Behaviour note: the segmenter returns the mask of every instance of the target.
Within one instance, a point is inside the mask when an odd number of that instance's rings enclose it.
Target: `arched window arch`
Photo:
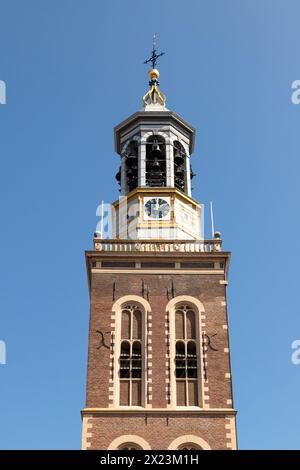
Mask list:
[[[143,450],[143,448],[135,443],[129,442],[123,444],[118,447],[118,450]]]
[[[137,435],[121,435],[112,441],[108,447],[108,450],[151,450],[151,448],[147,441],[146,441],[141,437]]]
[[[197,450],[202,450],[202,447],[198,446],[197,444],[188,442],[181,445],[176,449],[184,451]]]
[[[166,149],[165,140],[162,136],[158,135],[149,136],[146,142],[146,186],[155,187],[162,187],[166,186]]]
[[[178,437],[169,444],[168,450],[211,450],[211,448],[207,441],[206,441],[202,438],[198,436],[192,435],[183,435]]]

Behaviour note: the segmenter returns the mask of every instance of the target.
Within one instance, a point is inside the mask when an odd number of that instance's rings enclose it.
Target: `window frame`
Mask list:
[[[112,392],[112,403],[110,404],[110,408],[121,409],[139,409],[147,407],[147,385],[149,372],[146,366],[148,359],[148,333],[147,331],[148,317],[151,313],[150,303],[143,298],[135,295],[128,295],[120,298],[115,302],[112,308],[114,331],[113,347],[111,359],[112,371],[112,378],[110,381],[110,385]],[[142,337],[141,341],[142,347],[142,361],[141,402],[141,406],[135,406],[121,405],[120,396],[120,381],[119,372],[120,364],[119,364],[121,349],[121,334],[122,312],[127,304],[133,304],[141,311],[142,323]]]
[[[175,312],[175,366],[176,388],[176,405],[186,407],[195,406],[199,407],[199,390],[200,386],[199,375],[199,348],[196,347],[199,340],[197,337],[196,320],[196,310],[185,304],[176,306]],[[193,355],[196,359],[196,376],[193,377],[189,374],[195,369],[188,365],[191,360],[189,357],[189,346],[192,345],[195,349],[195,356]],[[190,339],[188,336],[187,317],[190,312],[193,314],[194,333]],[[196,384],[197,388],[197,404],[190,404],[190,384]],[[183,338],[177,337],[177,315],[180,314],[183,318]],[[184,391],[184,398],[185,404],[178,405],[178,385],[183,383]],[[178,354],[178,346],[183,346],[182,354]],[[182,377],[178,376],[178,371],[182,371]]]
[[[143,314],[140,306],[135,303],[128,303],[121,308],[120,329],[121,329],[120,340],[119,369],[120,396],[119,400],[120,406],[126,406],[130,407],[137,406],[142,406],[143,400],[142,401],[143,389],[143,358],[144,354],[143,341]],[[122,337],[122,321],[124,312],[130,312],[130,327],[129,338]],[[125,405],[121,403],[121,382],[129,382],[129,404]],[[140,324],[141,334],[136,336],[142,336],[139,338],[134,338],[134,311],[140,311]],[[132,404],[133,400],[133,383],[139,383],[140,391],[140,404]],[[129,344],[129,354],[124,358],[122,354],[122,344]],[[135,358],[133,350],[136,344],[138,344],[140,348],[140,352],[139,359]],[[136,369],[134,366],[134,361],[140,361],[140,368]],[[121,371],[129,370],[129,375],[122,377]],[[140,377],[134,377],[134,370],[140,370]],[[128,363],[129,369],[125,367],[122,367],[122,361]]]
[[[169,355],[170,381],[170,404],[171,408],[182,409],[203,409],[204,399],[204,386],[205,382],[203,366],[202,335],[202,319],[201,315],[205,313],[204,305],[196,298],[189,296],[177,296],[168,303],[166,311],[167,311],[169,320],[169,344],[170,342]],[[184,304],[187,308],[187,310],[192,310],[195,315],[195,321],[196,339],[194,340],[196,344],[197,364],[197,373],[198,403],[196,406],[184,405],[177,405],[177,391],[176,368],[176,313]],[[187,342],[192,341],[189,338]]]

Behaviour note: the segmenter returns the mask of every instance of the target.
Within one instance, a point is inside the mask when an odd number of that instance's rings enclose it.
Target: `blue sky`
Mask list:
[[[222,231],[225,248],[233,252],[228,290],[235,405],[238,410],[238,435],[240,448],[299,449],[299,406],[300,366],[291,364],[291,342],[300,338],[299,302],[297,295],[299,288],[299,132],[300,106],[291,104],[291,83],[300,78],[299,57],[299,2],[291,0],[165,0],[151,4],[147,1],[45,0],[0,0],[0,77],[7,85],[7,105],[0,105],[0,189],[1,237],[0,338],[7,344],[7,365],[0,365],[0,447],[4,449],[75,449],[80,447],[81,435],[80,407],[84,407],[89,304],[84,255],[84,250],[92,248],[92,235],[97,224],[96,208],[101,200],[112,201],[119,195],[114,177],[119,161],[113,147],[113,126],[141,107],[141,97],[147,89],[147,69],[142,62],[150,54],[152,32],[158,32],[159,47],[167,53],[160,61],[161,88],[167,95],[167,105],[197,128],[196,148],[192,160],[197,177],[194,181],[194,197],[204,203],[214,201],[216,229]]]

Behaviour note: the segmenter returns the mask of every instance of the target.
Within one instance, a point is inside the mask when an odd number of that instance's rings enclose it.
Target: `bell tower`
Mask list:
[[[86,406],[82,411],[82,448],[107,450],[142,449],[146,450],[225,449],[237,449],[235,413],[233,406],[227,312],[226,290],[230,253],[222,250],[221,234],[216,232],[212,240],[204,240],[202,221],[202,205],[192,198],[191,182],[194,176],[190,161],[194,148],[195,129],[178,115],[166,108],[166,98],[159,87],[159,73],[156,66],[158,55],[154,41],[151,59],[152,67],[149,73],[149,89],[143,98],[143,108],[115,127],[115,149],[120,158],[120,166],[116,178],[120,186],[120,197],[112,206],[113,236],[104,239],[103,233],[95,233],[93,251],[86,251],[86,257],[90,296],[90,319]]]

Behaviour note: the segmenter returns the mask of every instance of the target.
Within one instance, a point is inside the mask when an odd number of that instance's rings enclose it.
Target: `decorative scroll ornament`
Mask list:
[[[158,80],[159,76],[159,71],[156,69],[151,69],[148,74],[149,78],[149,84],[150,90],[145,94],[143,98],[143,102],[145,106],[152,104],[159,104],[164,107],[165,107],[166,101],[166,97],[159,89],[159,84]]]
[[[99,346],[98,344],[97,349],[101,349],[103,347],[110,349],[110,347],[107,343],[106,345],[106,341],[105,337],[111,333],[108,331],[102,332],[104,331],[96,330],[96,334],[97,332],[100,336],[99,340]]]
[[[217,351],[219,350],[212,346],[211,341],[212,343],[212,338],[218,334],[216,333],[211,335],[205,334],[203,335],[204,341],[204,346],[205,346],[211,350],[213,351]]]

